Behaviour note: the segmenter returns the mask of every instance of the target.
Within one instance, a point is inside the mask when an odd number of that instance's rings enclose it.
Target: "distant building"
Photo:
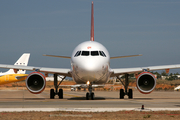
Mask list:
[[[180,75],[176,75],[178,78],[179,80],[180,76]]]
[[[161,79],[165,80],[168,76],[161,76]]]

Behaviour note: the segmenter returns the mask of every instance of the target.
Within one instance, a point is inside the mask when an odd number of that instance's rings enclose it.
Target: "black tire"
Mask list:
[[[54,89],[51,89],[50,92],[50,99],[54,99],[55,94]]]
[[[59,99],[63,99],[63,89],[59,89],[59,94],[58,92]]]
[[[133,93],[132,89],[129,89],[128,97],[129,99],[133,99]]]
[[[91,93],[91,100],[94,100],[94,93]]]
[[[86,93],[86,100],[89,100],[89,93]]]
[[[120,99],[124,99],[124,89],[120,89]]]

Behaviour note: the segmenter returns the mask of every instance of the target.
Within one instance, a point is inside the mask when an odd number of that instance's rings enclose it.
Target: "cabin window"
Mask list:
[[[97,51],[91,51],[91,56],[99,56],[99,52]]]
[[[84,56],[89,56],[89,51],[82,51],[81,55]]]

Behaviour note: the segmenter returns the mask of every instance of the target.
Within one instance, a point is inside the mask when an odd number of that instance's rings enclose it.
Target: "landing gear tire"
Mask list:
[[[90,97],[91,95],[91,100],[94,100],[94,93],[91,93]]]
[[[128,97],[129,99],[133,99],[133,93],[132,89],[129,89]]]
[[[89,100],[89,93],[86,93],[86,100]]]
[[[90,97],[92,101],[93,99],[94,101],[94,93],[92,92],[91,94],[87,92],[86,95],[86,100],[89,100]]]
[[[124,89],[120,89],[120,99],[124,99]]]
[[[59,89],[59,94],[58,92],[59,99],[63,99],[63,89]]]
[[[54,89],[51,89],[50,92],[50,99],[54,99],[55,94]]]

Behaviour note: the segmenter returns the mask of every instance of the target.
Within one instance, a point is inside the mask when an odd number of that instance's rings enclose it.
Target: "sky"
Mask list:
[[[14,64],[19,57],[24,53],[32,53],[29,62],[29,66],[65,68],[70,68],[70,59],[56,58],[41,56],[44,54],[67,56],[71,56],[72,52],[76,46],[82,42],[90,40],[90,28],[91,6],[91,0],[15,0],[0,0],[0,64]],[[145,67],[148,66],[161,65],[180,64],[180,4],[179,0],[135,0],[137,1],[131,0],[126,1],[124,0],[94,0],[94,19],[95,28],[94,26],[95,41],[99,42],[105,46],[109,52],[111,57],[115,56],[119,56],[139,54],[143,54],[143,56],[130,58],[114,59],[110,61],[111,68]],[[180,72],[180,69],[174,69],[169,72]],[[7,71],[5,70],[0,68],[0,71]]]

